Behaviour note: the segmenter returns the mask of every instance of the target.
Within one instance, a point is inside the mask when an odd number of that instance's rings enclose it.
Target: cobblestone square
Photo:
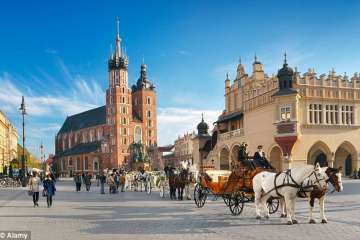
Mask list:
[[[210,197],[204,207],[198,210],[193,201],[172,201],[160,198],[158,192],[153,192],[150,196],[142,192],[128,192],[111,195],[99,195],[99,188],[94,183],[90,192],[75,192],[73,182],[69,180],[62,180],[57,183],[57,194],[52,208],[47,208],[45,200],[40,198],[40,208],[34,208],[25,190],[19,190],[1,189],[0,194],[0,230],[31,230],[33,240],[52,239],[207,239],[272,239],[276,240],[287,239],[297,239],[301,240],[310,239],[333,239],[352,240],[359,239],[360,233],[360,181],[352,180],[345,180],[344,187],[344,192],[329,195],[326,205],[328,224],[319,224],[311,225],[307,223],[308,211],[307,202],[303,200],[298,200],[296,211],[300,224],[291,226],[286,225],[286,220],[279,218],[279,214],[275,213],[269,220],[256,220],[254,207],[252,203],[246,204],[243,213],[239,216],[232,216],[221,199],[215,200]],[[316,210],[317,223],[319,215]]]

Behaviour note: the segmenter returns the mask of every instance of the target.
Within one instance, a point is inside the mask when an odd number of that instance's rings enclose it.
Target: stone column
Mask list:
[[[329,167],[334,167],[335,158],[335,154],[336,153],[332,152],[331,151],[329,160],[328,164],[329,162]]]

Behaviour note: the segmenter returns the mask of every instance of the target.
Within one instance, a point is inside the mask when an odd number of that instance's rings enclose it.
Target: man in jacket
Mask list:
[[[74,181],[76,185],[76,190],[77,192],[81,191],[82,178],[80,173],[79,173],[75,175],[74,180]]]
[[[271,166],[271,165],[268,161],[265,156],[265,154],[262,150],[262,145],[260,145],[258,146],[258,150],[254,155],[254,159],[253,161],[256,167],[261,167],[267,169],[275,169],[275,168]]]

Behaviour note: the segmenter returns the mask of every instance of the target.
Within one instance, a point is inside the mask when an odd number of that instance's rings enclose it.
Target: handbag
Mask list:
[[[32,196],[33,194],[32,190],[28,190],[28,192],[27,190],[28,196]]]
[[[45,197],[48,195],[47,190],[45,188],[42,192],[42,196]]]

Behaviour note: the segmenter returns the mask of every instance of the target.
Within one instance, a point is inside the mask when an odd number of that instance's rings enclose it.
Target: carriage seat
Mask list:
[[[226,178],[226,179],[230,176],[231,172],[232,171],[226,170],[208,170],[207,169],[206,174],[211,178],[212,182],[219,182],[220,177],[221,179]]]

